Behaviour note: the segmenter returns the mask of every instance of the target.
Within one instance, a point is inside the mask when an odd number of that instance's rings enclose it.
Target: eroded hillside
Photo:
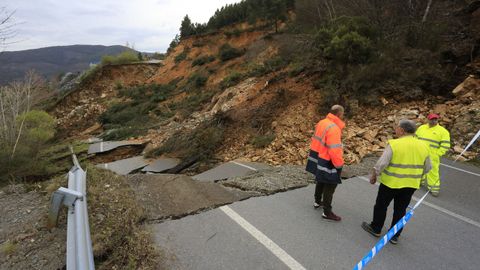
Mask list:
[[[85,138],[105,134],[126,128],[142,132],[121,133],[122,138],[135,137],[149,142],[147,149],[150,156],[160,155],[187,158],[195,151],[203,151],[206,146],[190,145],[189,151],[171,145],[182,145],[176,139],[182,134],[191,134],[185,140],[202,140],[213,148],[210,158],[217,160],[230,160],[241,158],[252,161],[260,161],[276,165],[285,163],[301,165],[305,160],[313,127],[327,109],[324,99],[329,97],[327,91],[314,87],[314,79],[319,75],[299,67],[297,63],[284,61],[286,49],[299,39],[292,34],[271,32],[243,24],[212,34],[196,36],[185,39],[172,51],[160,66],[143,64],[105,66],[75,92],[63,99],[53,111],[66,137]],[[471,85],[467,91],[471,94],[461,97],[440,97],[421,94],[417,101],[404,102],[398,95],[370,97],[377,100],[370,105],[360,104],[352,97],[344,100],[348,112],[347,127],[344,134],[346,159],[350,163],[358,162],[366,155],[381,151],[393,134],[393,122],[401,116],[424,121],[429,112],[436,112],[442,115],[440,123],[451,130],[454,149],[457,153],[473,136],[480,123],[480,106],[476,94],[479,88]],[[101,115],[107,112],[113,115],[128,114],[123,122],[102,120]],[[119,104],[142,107],[129,113],[110,109]],[[135,88],[135,95],[130,91],[132,87],[156,84],[156,88]],[[144,114],[144,118],[135,118],[132,114]],[[469,82],[478,82],[478,78],[472,77]],[[469,152],[468,157],[472,158],[476,155]],[[204,137],[194,137],[201,132]],[[240,29],[233,35],[232,29]]]

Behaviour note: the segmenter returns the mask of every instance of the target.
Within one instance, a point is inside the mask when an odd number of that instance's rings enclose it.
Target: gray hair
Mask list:
[[[415,121],[406,119],[402,119],[401,121],[400,119],[398,126],[403,129],[406,133],[413,134],[415,133],[417,127]]]
[[[344,110],[343,106],[339,105],[333,105],[331,108],[330,113],[331,113],[338,116],[340,112],[344,112]]]

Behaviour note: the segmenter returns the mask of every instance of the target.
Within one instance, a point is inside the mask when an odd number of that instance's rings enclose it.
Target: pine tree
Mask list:
[[[180,32],[180,38],[182,39],[192,35],[195,33],[195,28],[187,14],[181,23]]]

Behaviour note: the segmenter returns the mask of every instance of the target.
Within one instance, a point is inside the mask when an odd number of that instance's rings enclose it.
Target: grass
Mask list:
[[[165,112],[158,108],[158,104],[164,101],[171,96],[172,92],[176,89],[176,81],[165,85],[155,84],[150,84],[127,88],[123,88],[119,90],[119,95],[128,101],[115,103],[111,106],[99,117],[99,121],[103,124],[106,131],[103,136],[104,139],[111,140],[117,140],[142,135],[147,131],[153,120],[159,120],[166,119],[172,116],[170,112]]]
[[[220,47],[219,52],[219,56],[220,60],[224,62],[238,57],[244,54],[243,53],[241,50],[240,50],[231,46],[228,44],[224,44]]]
[[[201,106],[210,101],[215,94],[215,92],[210,90],[210,91],[205,90],[203,91],[193,92],[181,100],[177,102],[173,103],[168,106],[171,111],[179,112],[184,118],[190,115],[201,108]]]
[[[88,209],[91,235],[93,247],[93,251],[97,269],[158,269],[162,254],[154,247],[151,236],[148,232],[143,229],[142,223],[146,216],[144,210],[135,199],[135,195],[126,181],[124,177],[115,174],[109,171],[97,168],[87,163],[82,165],[87,172],[87,181]],[[46,188],[49,190],[55,190],[61,186],[66,186],[66,178],[64,176],[53,179],[51,184]]]
[[[9,241],[5,241],[7,242],[2,243],[1,248],[0,248],[3,254],[9,256],[7,255],[11,255],[15,253],[17,248],[17,244],[8,240]]]
[[[208,76],[206,76],[196,72],[197,73],[194,73],[188,78],[187,83],[190,88],[194,88],[195,89],[203,87],[206,83],[208,79]]]
[[[190,48],[186,47],[183,51],[176,56],[175,55],[174,62],[177,64],[186,59],[188,54],[190,50]]]
[[[192,67],[197,66],[201,66],[208,63],[215,61],[215,56],[211,55],[207,55],[205,56],[201,56],[192,61]]]
[[[158,148],[154,149],[146,155],[151,157],[158,156],[167,153],[173,153],[180,158],[185,159],[192,157],[198,157],[198,161],[204,161],[212,158],[216,150],[224,142],[224,127],[222,119],[217,118],[211,121],[202,123],[193,130],[185,132],[183,131],[179,131],[168,139],[163,145]]]
[[[245,76],[246,75],[238,72],[232,72],[220,82],[220,87],[223,89],[233,86],[239,83]]]

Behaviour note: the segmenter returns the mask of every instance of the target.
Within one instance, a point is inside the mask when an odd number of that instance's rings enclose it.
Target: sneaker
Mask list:
[[[389,241],[391,244],[396,245],[398,242],[398,236],[393,236]]]
[[[321,203],[314,202],[313,206],[316,210],[317,209],[322,206],[324,205]]]
[[[329,220],[336,221],[341,221],[341,217],[339,216],[338,216],[332,212],[326,213],[325,212],[322,214],[322,218]]]
[[[372,229],[371,225],[366,222],[363,222],[361,226],[363,229],[372,235],[376,237],[378,237],[382,234],[379,232],[375,232],[373,228]]]

